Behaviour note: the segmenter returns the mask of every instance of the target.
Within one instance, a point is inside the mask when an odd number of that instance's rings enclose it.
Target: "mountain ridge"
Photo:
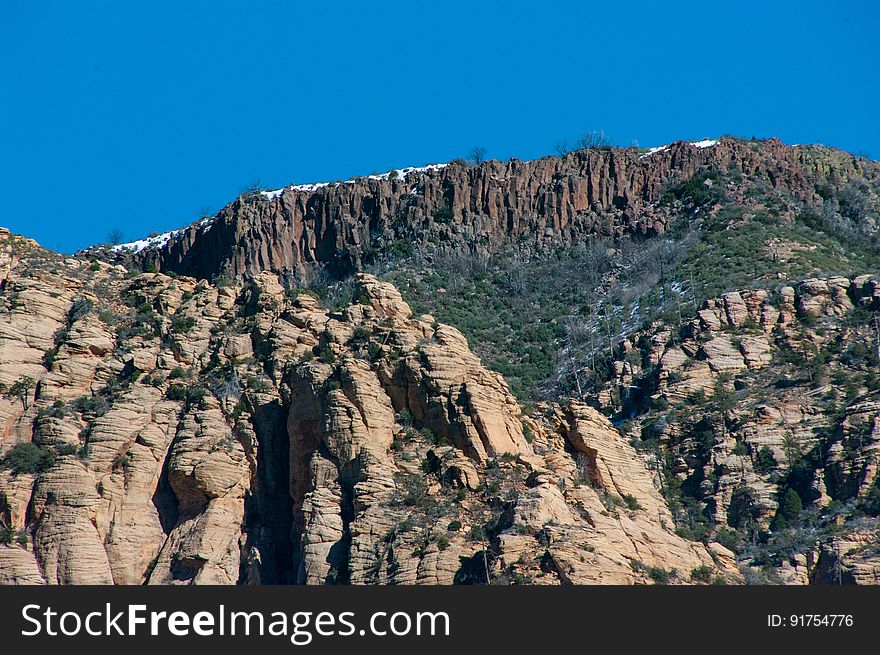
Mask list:
[[[207,279],[214,276],[239,277],[267,270],[301,279],[324,267],[337,277],[350,274],[389,251],[409,250],[415,245],[440,253],[462,249],[491,253],[508,246],[544,250],[594,237],[650,237],[666,232],[673,217],[659,203],[670,182],[692,178],[698,171],[737,169],[748,175],[762,178],[805,206],[822,201],[816,194],[816,185],[839,185],[854,177],[879,176],[877,163],[819,146],[786,146],[776,139],[752,142],[725,137],[717,141],[679,142],[653,149],[619,148],[592,148],[530,161],[487,161],[473,167],[460,162],[414,170],[406,174],[363,176],[346,182],[285,187],[274,192],[249,191],[225,207],[215,216],[160,236],[135,253],[124,246],[91,248],[82,253],[132,265]]]

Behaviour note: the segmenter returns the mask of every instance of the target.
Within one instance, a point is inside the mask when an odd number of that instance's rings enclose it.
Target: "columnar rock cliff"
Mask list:
[[[686,180],[700,170],[736,171],[762,180],[800,203],[821,202],[816,185],[841,185],[853,178],[877,174],[876,163],[814,146],[789,147],[776,140],[753,142],[723,139],[694,145],[684,142],[649,151],[632,148],[589,149],[531,161],[488,161],[472,168],[458,163],[327,184],[291,186],[275,192],[247,192],[210,219],[204,219],[167,237],[150,241],[132,257],[138,265],[202,278],[237,277],[267,270],[288,274],[301,274],[321,265],[338,274],[349,273],[405,242],[442,253],[464,249],[492,253],[504,247],[519,247],[534,254],[563,244],[581,242],[591,236],[651,236],[665,232],[670,222],[670,212],[657,204],[671,180]],[[104,255],[123,260],[132,256],[128,248],[119,248]]]
[[[271,583],[438,584],[512,581],[542,583],[637,583],[658,578],[739,580],[730,552],[719,545],[690,542],[675,534],[669,511],[646,464],[603,416],[585,404],[548,405],[526,416],[499,375],[484,368],[458,330],[412,312],[393,287],[365,274],[358,278],[354,304],[335,310],[324,309],[313,296],[285,291],[275,273],[263,272],[246,283],[219,287],[190,278],[147,273],[132,276],[121,268],[53,255],[13,237],[6,249],[16,253],[0,292],[0,416],[4,467],[0,471],[0,514],[6,538],[0,548],[0,581],[10,583],[106,584]]]

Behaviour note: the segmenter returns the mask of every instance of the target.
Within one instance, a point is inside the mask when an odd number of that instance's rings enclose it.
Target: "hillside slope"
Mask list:
[[[415,317],[392,286],[367,275],[358,277],[354,303],[339,310],[323,309],[312,295],[285,291],[276,275],[266,272],[241,285],[215,286],[205,281],[149,273],[131,275],[124,269],[55,255],[19,238],[9,236],[0,299],[0,370],[3,467],[0,471],[0,581],[10,583],[117,584],[262,583],[629,583],[663,581],[739,580],[731,553],[719,545],[687,541],[673,532],[671,514],[643,462],[603,416],[582,403],[546,406],[544,416],[525,416],[501,376],[483,367],[459,332],[426,316]]]
[[[176,232],[65,257],[6,233],[0,253],[0,422],[0,570],[9,582],[563,583],[877,583],[880,572],[877,416],[880,409],[880,164],[829,148],[725,138],[649,149],[593,148],[530,162],[449,163],[332,183],[249,191],[217,214]]]

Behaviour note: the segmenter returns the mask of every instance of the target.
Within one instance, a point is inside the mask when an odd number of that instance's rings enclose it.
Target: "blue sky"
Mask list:
[[[257,180],[265,187],[334,179],[460,157],[475,145],[486,146],[491,157],[529,159],[552,152],[554,142],[591,130],[603,130],[616,144],[645,146],[730,133],[750,137],[778,136],[787,143],[819,142],[880,157],[880,57],[876,48],[880,10],[871,0],[826,2],[508,2],[499,0],[385,3],[260,1],[42,2],[3,0],[0,13],[0,224],[37,239],[47,247],[68,252],[104,240],[114,228],[130,239],[188,224],[209,209],[213,213]]]

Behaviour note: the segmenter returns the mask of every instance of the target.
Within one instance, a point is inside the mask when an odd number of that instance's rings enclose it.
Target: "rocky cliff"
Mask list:
[[[503,378],[485,368],[456,329],[412,312],[394,287],[365,274],[358,277],[353,304],[330,310],[309,295],[284,289],[275,273],[264,272],[243,283],[215,286],[206,281],[149,273],[132,275],[120,267],[54,255],[23,239],[8,236],[0,297],[0,454],[0,582],[68,584],[325,583],[433,584],[523,582],[536,584],[737,581],[740,575],[727,548],[687,540],[675,534],[671,513],[643,459],[601,414],[583,403],[547,404],[527,415],[511,395]]]
[[[437,165],[338,182],[247,192],[216,215],[181,230],[66,258],[4,231],[0,236],[0,581],[19,583],[567,584],[572,583],[877,583],[880,569],[877,417],[880,409],[880,166],[829,148],[727,138],[644,150],[593,148],[538,160]]]
[[[751,141],[724,138],[717,141],[679,142],[660,148],[593,148],[531,161],[488,161],[474,167],[458,162],[356,178],[343,182],[291,186],[274,192],[252,191],[244,194],[213,217],[203,219],[186,228],[125,246],[90,251],[112,261],[133,263],[140,267],[210,279],[220,277],[238,278],[266,270],[301,277],[320,266],[344,276],[385,255],[411,251],[492,253],[512,246],[532,255],[593,237],[652,236],[666,232],[674,216],[660,201],[672,182],[686,180],[703,171],[735,172],[757,179],[801,205],[822,204],[821,189],[828,186],[836,188],[855,178],[880,177],[877,163],[819,146],[788,147],[777,140]]]
[[[691,535],[712,534],[748,557],[749,572],[766,581],[878,584],[880,577],[876,517],[880,512],[880,478],[877,474],[880,436],[877,432],[880,352],[877,313],[880,308],[880,281],[873,275],[804,280],[795,285],[730,292],[705,302],[695,315],[674,326],[659,322],[623,342],[611,367],[611,383],[599,395],[600,402],[617,405],[626,422],[624,429],[644,451],[656,453],[682,524]]]

